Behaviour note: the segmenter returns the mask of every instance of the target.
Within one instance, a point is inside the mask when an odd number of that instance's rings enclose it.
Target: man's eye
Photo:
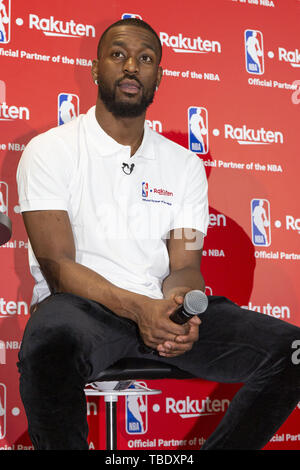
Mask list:
[[[141,58],[142,61],[147,63],[151,63],[152,62],[152,58],[148,55],[142,55]]]
[[[123,53],[119,51],[116,51],[112,53],[112,56],[115,58],[120,58],[124,57],[124,54]]]

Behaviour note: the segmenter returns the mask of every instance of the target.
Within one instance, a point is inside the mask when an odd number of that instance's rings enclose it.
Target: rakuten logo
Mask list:
[[[272,316],[276,318],[284,319],[286,320],[291,318],[291,314],[290,309],[287,305],[279,306],[281,305],[275,305],[268,303],[264,305],[255,305],[255,302],[253,302],[249,301],[247,306],[241,306],[241,308],[258,312],[262,313],[266,315]]]
[[[91,25],[87,25],[78,23],[78,24],[72,19],[68,21],[57,20],[52,16],[49,18],[39,18],[39,16],[34,14],[29,14],[29,28],[34,29],[41,30],[46,36],[67,37],[77,38],[85,36],[88,37],[95,37],[95,27]]]
[[[30,118],[30,112],[28,108],[26,107],[18,106],[10,105],[12,106],[6,105],[8,104],[4,102],[0,104],[0,120],[2,121],[17,120],[17,119],[21,120],[26,119],[24,120],[29,120]]]
[[[166,413],[172,413],[179,414],[181,418],[191,418],[195,417],[213,415],[217,413],[221,413],[226,411],[230,403],[229,399],[211,399],[207,397],[201,400],[196,399],[192,399],[188,396],[183,400],[176,400],[171,397],[166,397]]]
[[[0,80],[0,121],[18,120],[17,119],[24,120],[22,119],[29,120],[30,118],[30,112],[28,108],[23,106],[8,105],[6,101],[6,83],[2,80]]]
[[[0,298],[0,320],[3,319],[13,318],[16,315],[28,315],[29,311],[27,303],[25,301],[21,301],[17,302],[11,300],[7,302],[4,298]]]
[[[185,37],[180,32],[177,36],[175,35],[170,36],[165,32],[160,32],[160,38],[162,46],[171,47],[174,52],[191,53],[221,53],[221,46],[220,42],[216,41],[206,40],[208,39],[203,40],[199,36],[195,38]]]
[[[227,225],[227,220],[225,215],[223,214],[209,214],[209,224],[208,228],[211,228],[216,226],[219,227],[226,227]]]
[[[241,145],[248,145],[269,144],[278,143],[283,144],[284,140],[283,133],[279,131],[265,130],[263,127],[259,129],[255,129],[249,128],[245,125],[241,127],[235,127],[229,124],[224,124],[224,134],[226,139],[231,139],[237,141]]]
[[[298,49],[293,50],[289,51],[282,47],[278,47],[278,55],[279,61],[284,61],[289,63],[293,67],[300,67],[300,54]]]
[[[290,215],[287,215],[286,218],[286,228],[287,230],[291,230],[298,231],[299,234],[300,232],[300,218],[297,219]]]

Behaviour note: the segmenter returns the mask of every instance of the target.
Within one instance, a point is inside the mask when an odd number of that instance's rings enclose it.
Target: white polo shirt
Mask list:
[[[163,298],[161,287],[164,279],[169,273],[169,259],[166,243],[169,230],[187,227],[196,229],[206,235],[208,222],[207,180],[202,162],[198,156],[152,130],[145,124],[143,141],[134,156],[130,157],[131,147],[119,144],[102,130],[95,117],[95,106],[86,113],[64,125],[52,129],[32,139],[24,151],[18,167],[17,178],[21,212],[41,210],[68,210],[76,247],[76,261],[95,271],[112,283],[127,290],[154,298]],[[30,269],[35,281],[32,304],[51,294],[29,243],[29,259]],[[130,174],[130,168],[133,163],[133,168]]]

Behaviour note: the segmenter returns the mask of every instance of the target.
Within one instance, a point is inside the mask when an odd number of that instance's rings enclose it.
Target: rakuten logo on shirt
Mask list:
[[[149,183],[147,182],[142,182],[142,197],[147,197],[151,195],[157,194],[161,196],[173,196],[173,192],[171,192],[165,189],[161,188],[150,188]]]

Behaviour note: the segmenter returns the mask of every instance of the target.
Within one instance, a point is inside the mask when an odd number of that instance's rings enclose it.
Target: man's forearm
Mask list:
[[[95,301],[101,303],[118,315],[136,321],[139,313],[150,299],[146,296],[134,293],[118,287],[94,271],[68,258],[64,258],[58,262],[53,263],[48,260],[39,260],[46,279],[54,292],[66,292],[90,299]]]
[[[164,279],[162,287],[163,294],[165,298],[170,298],[174,293],[178,294],[182,288],[182,296],[189,290],[205,290],[205,283],[202,275],[199,269],[193,268],[184,268],[172,272]]]

